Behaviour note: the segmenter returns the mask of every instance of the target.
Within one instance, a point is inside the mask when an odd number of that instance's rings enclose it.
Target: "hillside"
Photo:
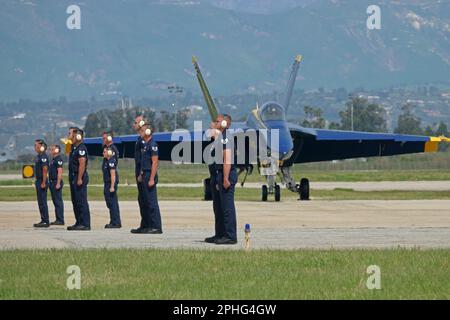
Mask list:
[[[194,92],[198,91],[190,60],[193,53],[199,57],[212,92],[223,95],[236,93],[282,91],[294,56],[299,52],[305,56],[299,75],[298,88],[383,88],[393,85],[424,84],[429,83],[450,85],[450,4],[446,2],[432,4],[428,1],[378,1],[382,9],[382,30],[367,30],[366,23],[368,1],[353,0],[341,1],[323,0],[305,1],[303,6],[290,8],[301,1],[282,1],[289,10],[262,2],[260,8],[236,10],[244,2],[234,1],[227,8],[218,1],[156,1],[134,0],[113,1],[101,0],[85,2],[77,1],[35,1],[5,0],[0,13],[0,101],[13,101],[23,98],[43,100],[64,96],[69,99],[116,98],[124,94],[135,97],[159,96],[167,94],[167,84],[175,82]],[[67,30],[66,25],[66,7],[77,2],[82,10],[81,30]],[[262,12],[266,14],[248,13],[243,11]]]

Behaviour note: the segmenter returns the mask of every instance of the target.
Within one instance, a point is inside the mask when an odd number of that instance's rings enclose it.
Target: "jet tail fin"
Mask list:
[[[300,63],[302,59],[302,55],[297,55],[292,66],[292,68],[288,82],[286,90],[284,105],[285,111],[287,113],[292,95],[293,89],[296,79]]]
[[[218,111],[211,96],[204,80],[200,69],[195,56],[192,57],[192,62],[195,68],[198,81],[208,108],[211,118],[212,121],[215,121],[218,115]]]

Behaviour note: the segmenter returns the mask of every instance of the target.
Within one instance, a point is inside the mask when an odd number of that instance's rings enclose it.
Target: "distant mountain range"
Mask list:
[[[113,1],[105,0],[85,1],[63,0],[58,1],[16,0],[4,0],[0,7],[0,101],[12,101],[24,98],[43,100],[64,96],[70,99],[109,98],[126,95],[138,98],[168,94],[167,85],[174,83],[198,95],[199,91],[191,63],[191,55],[197,55],[213,95],[224,95],[233,93],[283,91],[292,61],[298,53],[305,57],[300,69],[297,88],[378,88],[401,85],[432,83],[450,85],[450,1],[380,0],[376,2],[381,8],[382,30],[370,30],[366,29],[367,7],[374,1],[354,0],[284,0],[280,1],[254,0],[163,1],[131,0]],[[66,7],[77,3],[81,9],[81,30],[67,30],[66,25]]]
[[[289,10],[298,7],[305,7],[317,1],[318,0],[205,0],[212,5],[224,9],[231,10],[241,12],[245,12],[259,14],[272,14],[281,12]]]

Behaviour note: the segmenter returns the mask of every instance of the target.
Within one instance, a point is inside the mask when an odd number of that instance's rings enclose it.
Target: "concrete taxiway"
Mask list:
[[[251,248],[289,249],[310,248],[391,248],[399,247],[450,248],[450,200],[409,200],[387,201],[372,200],[330,201],[315,200],[302,202],[292,200],[280,202],[259,202],[241,201],[236,203],[238,216],[239,244],[235,246],[220,246],[203,243],[203,239],[213,234],[213,224],[212,203],[201,201],[160,201],[164,231],[163,235],[134,235],[129,232],[131,228],[138,226],[140,219],[137,203],[133,201],[120,201],[123,228],[119,230],[106,230],[102,228],[110,220],[104,201],[90,201],[92,227],[91,231],[66,232],[65,227],[52,227],[48,229],[33,229],[32,224],[40,219],[36,202],[0,202],[0,249],[71,248],[154,248],[243,249],[243,226],[247,223],[252,225]],[[66,201],[66,226],[75,223],[70,203]]]
[[[446,190],[450,191],[450,181],[390,181],[368,182],[320,182],[310,181],[310,187],[315,190],[351,189],[355,191],[446,191]],[[157,187],[190,188],[198,188],[203,187],[203,183],[159,183]],[[247,182],[244,186],[244,188],[255,189],[261,189],[263,183],[257,182]],[[0,190],[3,188],[20,188],[27,187],[34,188],[34,185],[30,179],[30,183],[26,185],[4,185],[0,186]],[[136,188],[136,184],[126,184],[122,183],[120,187],[131,187]],[[89,184],[90,187],[103,187],[103,184]],[[0,182],[1,180],[4,175],[0,175]],[[237,188],[241,188],[240,184]]]

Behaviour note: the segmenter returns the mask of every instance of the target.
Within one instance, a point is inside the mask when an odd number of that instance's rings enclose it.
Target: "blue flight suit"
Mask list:
[[[120,212],[118,200],[117,191],[119,180],[119,175],[117,167],[117,161],[113,155],[108,161],[105,157],[102,166],[103,177],[104,183],[104,198],[110,213],[110,224],[117,226],[121,226]],[[114,192],[110,192],[111,182],[111,170],[115,170],[116,174],[116,178],[114,186]]]
[[[50,163],[49,170],[49,186],[51,193],[52,201],[55,207],[55,211],[56,221],[64,223],[64,205],[62,196],[63,184],[64,184],[62,178],[60,184],[60,189],[56,189],[58,174],[57,170],[63,167],[63,161],[61,155],[56,155],[58,156],[54,157]]]
[[[223,220],[223,214],[217,182],[217,173],[216,164],[215,162],[208,165],[210,176],[210,185],[213,204],[213,208],[215,221],[215,238],[225,237],[225,230]],[[215,144],[211,144],[212,151],[210,156],[215,157]]]
[[[235,186],[237,182],[237,171],[234,162],[231,165],[229,176],[229,181],[231,185],[226,190],[223,186],[223,164],[216,163],[217,175],[217,183],[219,187],[219,193],[222,212],[222,219],[224,227],[224,237],[237,241],[237,227],[235,203],[234,200]],[[218,138],[217,145],[218,147],[222,146],[222,150],[230,149],[234,146],[233,140],[233,136],[228,133],[225,129],[221,137]],[[234,156],[236,153],[234,149]]]
[[[152,139],[148,140],[150,141],[142,143],[141,154],[141,172],[143,179],[142,185],[143,191],[143,201],[145,213],[145,216],[143,220],[144,225],[142,226],[145,228],[150,228],[155,229],[162,230],[162,225],[160,211],[158,203],[157,194],[157,189],[158,175],[156,174],[154,179],[155,183],[154,187],[149,187],[148,183],[150,179],[152,163],[152,156],[158,156],[158,146],[156,142]]]
[[[142,182],[138,182],[137,178],[141,173],[141,163],[142,159],[141,150],[145,142],[139,135],[138,137],[135,146],[135,174],[138,191],[138,201],[141,219],[141,221],[140,228],[144,228],[145,222],[144,224],[146,214],[144,200],[143,201],[144,187],[143,189],[144,183]]]
[[[38,154],[35,158],[34,162],[35,174],[35,187],[37,195],[37,200],[40,214],[41,218],[41,222],[49,224],[49,215],[48,210],[47,199],[48,181],[47,176],[43,177],[43,168],[46,167],[48,168],[48,157],[45,152]],[[45,180],[45,188],[41,188],[41,183]]]
[[[74,210],[76,222],[76,225],[82,225],[80,226],[90,227],[90,212],[87,197],[87,186],[89,182],[89,178],[87,170],[88,160],[88,154],[87,149],[83,142],[76,146],[72,146],[71,152],[69,156],[69,179],[71,191],[72,202]],[[77,184],[79,164],[79,159],[86,158],[86,168],[82,178],[83,183],[80,187]]]

